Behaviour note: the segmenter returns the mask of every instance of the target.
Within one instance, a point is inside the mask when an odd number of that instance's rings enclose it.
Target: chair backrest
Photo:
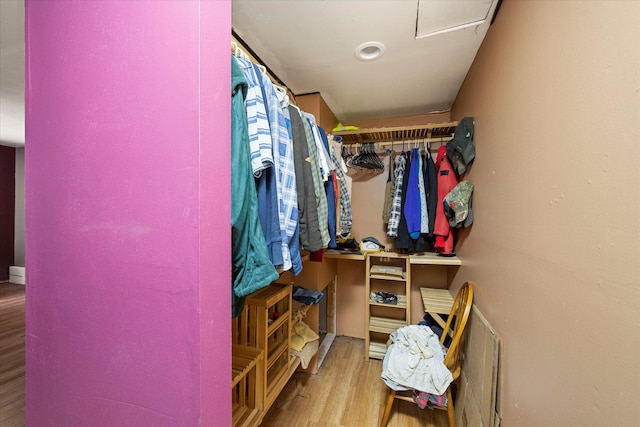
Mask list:
[[[456,296],[440,340],[442,344],[449,335],[452,340],[447,352],[444,363],[453,375],[454,380],[459,378],[462,360],[462,354],[461,349],[463,336],[470,313],[473,300],[473,284],[467,281],[461,288]]]

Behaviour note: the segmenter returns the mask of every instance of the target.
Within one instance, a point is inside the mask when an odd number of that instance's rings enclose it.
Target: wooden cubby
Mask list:
[[[264,358],[264,351],[255,347],[239,344],[232,344],[232,416],[233,426],[238,427],[247,427],[257,425],[262,416],[264,399],[262,394],[264,377],[260,372],[259,366]]]
[[[386,351],[386,343],[390,334],[399,328],[410,324],[411,290],[411,272],[409,256],[389,252],[370,253],[366,257],[366,315],[365,346],[365,358],[383,359]],[[392,292],[397,295],[397,304],[380,303],[370,299],[371,293],[377,291]],[[399,270],[400,274],[384,274],[384,270]]]
[[[290,285],[272,284],[253,293],[246,297],[244,310],[240,316],[232,320],[232,359],[233,381],[232,385],[233,417],[233,427],[249,427],[258,425],[299,364],[299,359],[291,356],[290,349],[290,341],[292,306]]]
[[[245,301],[248,323],[247,332],[255,342],[257,347],[265,350],[265,356],[261,362],[265,381],[263,382],[264,410],[267,411],[290,377],[292,359],[290,353],[291,301],[291,286],[285,285],[273,284],[249,295]]]

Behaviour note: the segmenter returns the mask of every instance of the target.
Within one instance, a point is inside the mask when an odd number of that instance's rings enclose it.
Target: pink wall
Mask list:
[[[27,308],[27,424],[31,426],[64,425],[112,426],[117,425],[230,425],[230,347],[230,340],[229,129],[230,69],[229,65],[230,1],[41,2],[26,1],[26,115],[26,254],[28,270]]]

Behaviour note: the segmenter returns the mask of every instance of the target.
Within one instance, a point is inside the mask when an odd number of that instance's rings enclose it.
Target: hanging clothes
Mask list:
[[[391,151],[389,158],[388,176],[387,181],[385,185],[385,193],[384,198],[383,211],[382,215],[383,223],[388,224],[390,219],[392,209],[394,194],[395,166],[395,162],[396,158],[395,151]]]
[[[256,190],[253,181],[253,175],[249,150],[249,140],[246,111],[244,103],[249,89],[242,70],[236,62],[232,59],[232,98],[231,179],[232,208],[231,213],[232,237],[232,316],[237,317],[241,313],[244,306],[244,297],[249,294],[268,285],[277,278],[278,274],[269,259],[265,242],[258,219]]]
[[[298,275],[302,270],[302,259],[300,254],[299,225],[298,199],[294,160],[293,141],[291,129],[291,120],[289,110],[289,100],[286,95],[276,90],[276,94],[280,103],[279,125],[281,132],[278,146],[279,148],[279,161],[280,165],[279,176],[279,188],[281,192],[281,196],[279,200],[281,213],[283,213],[285,238],[283,236],[283,243],[288,244],[292,267],[291,270],[294,275]]]
[[[351,234],[352,230],[351,188],[350,188],[352,178],[347,175],[346,176],[347,168],[340,154],[342,150],[342,145],[332,137],[332,143],[331,157],[333,161],[339,185],[339,203],[340,207],[337,221],[338,226],[337,235],[347,237]]]
[[[434,237],[434,230],[437,206],[438,195],[437,194],[438,188],[437,179],[437,175],[433,159],[429,150],[426,150],[424,161],[423,171],[425,183],[425,187],[427,202],[429,228],[428,237]]]
[[[261,172],[260,176],[255,178],[255,183],[257,195],[259,219],[270,260],[276,268],[282,269],[284,264],[284,259],[282,251],[282,244],[277,207],[278,203],[275,172],[273,168],[267,168]]]
[[[327,150],[324,145],[319,127],[318,126],[315,121],[315,117],[311,114],[303,112],[303,116],[307,119],[315,145],[317,150],[318,162],[321,177],[323,182],[327,181],[333,168],[330,163],[330,158]]]
[[[325,193],[320,164],[319,145],[314,136],[313,128],[314,126],[307,113],[302,113],[301,117],[306,137],[311,168],[312,178],[316,200],[319,229],[322,241],[322,247],[326,247],[330,241],[328,230],[328,210]]]
[[[396,240],[396,248],[403,250],[410,250],[414,245],[409,232],[405,215],[406,198],[409,179],[403,179],[401,194],[401,203],[398,230]],[[406,161],[405,171],[410,171],[414,160],[411,156],[409,151],[405,153]]]
[[[405,204],[403,210],[406,221],[408,232],[411,238],[412,239],[416,239],[420,236],[421,228],[421,201],[419,183],[419,176],[421,173],[420,156],[418,148],[414,148],[411,153],[411,168],[410,166],[405,199]]]
[[[292,268],[295,258],[296,265],[293,272],[300,271],[302,267],[299,252],[292,254],[291,241],[298,220],[296,187],[292,144],[291,140],[289,120],[287,116],[288,96],[277,90],[267,75],[261,72],[258,66],[254,64],[254,68],[261,79],[261,85],[270,127],[274,163],[273,168],[275,172],[275,189],[276,197],[273,201],[275,211],[277,211],[280,237],[280,247],[282,255],[282,265],[274,263],[279,271],[286,271]]]
[[[406,157],[403,152],[397,159],[394,171],[395,178],[394,183],[394,189],[391,213],[388,225],[387,235],[391,237],[397,237],[401,213],[402,190],[406,163]]]
[[[270,133],[269,143],[273,162],[271,166],[262,170],[256,177],[256,187],[258,198],[258,209],[259,217],[265,240],[270,260],[275,267],[280,270],[289,269],[291,264],[287,246],[286,253],[283,253],[283,247],[278,208],[279,204],[277,187],[276,183],[278,166],[275,160],[273,145],[277,138],[277,119],[272,120],[269,116],[268,112],[270,108],[269,101],[277,103],[277,99],[270,99],[271,95],[269,90],[273,91],[271,83],[267,84],[262,77],[262,73],[256,64],[252,64],[253,72],[257,79],[258,87],[260,88],[268,121]],[[288,262],[285,269],[285,257]]]
[[[449,221],[445,214],[443,203],[444,198],[458,183],[458,179],[454,170],[446,154],[446,147],[443,146],[438,149],[438,154],[435,166],[438,178],[438,197],[434,230],[436,237],[435,248],[438,253],[445,255],[453,255],[454,242],[453,231],[450,226]]]
[[[232,62],[236,62],[242,71],[248,86],[245,104],[248,127],[250,151],[252,169],[255,175],[273,164],[272,145],[270,130],[260,83],[260,78],[256,75],[252,62],[238,57],[233,57]]]
[[[328,160],[329,174],[328,179],[325,183],[325,191],[328,209],[328,231],[330,239],[327,247],[333,249],[337,248],[337,242],[336,238],[337,234],[337,227],[336,220],[337,216],[336,211],[336,205],[335,178],[336,175],[335,168],[330,156]],[[330,152],[330,148],[327,136],[324,130],[318,126],[319,133],[322,139],[323,146],[327,154]]]
[[[424,151],[420,150],[419,153],[419,160],[420,162],[418,170],[418,181],[420,201],[421,218],[420,219],[420,233],[425,235],[429,233],[429,224],[428,211],[427,198],[424,173],[425,156]]]
[[[298,109],[291,105],[288,108],[290,114],[294,156],[295,172],[297,187],[299,222],[299,231],[302,248],[311,252],[317,251],[323,248],[323,241],[320,229],[318,215],[318,203],[316,195],[308,143],[303,120]]]

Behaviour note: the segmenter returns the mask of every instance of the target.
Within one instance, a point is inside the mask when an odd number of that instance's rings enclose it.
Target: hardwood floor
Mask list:
[[[0,283],[0,426],[7,427],[20,427],[25,426],[25,286],[6,283]]]
[[[383,362],[376,360],[365,361],[364,356],[364,340],[337,336],[317,376],[296,371],[264,418],[262,426],[295,427],[315,426],[332,427],[375,427],[379,425],[388,389],[380,377]],[[445,411],[420,409],[414,404],[397,400],[394,404],[388,427],[435,427],[448,425]]]
[[[262,426],[295,427],[375,427],[379,425],[388,389],[380,377],[382,361],[364,359],[364,340],[337,336],[318,374],[314,375],[298,372],[294,374],[264,418]],[[25,425],[25,286],[0,283],[0,427],[21,427]],[[413,404],[396,400],[388,423],[388,427],[428,427],[447,426],[446,411],[421,410]]]

